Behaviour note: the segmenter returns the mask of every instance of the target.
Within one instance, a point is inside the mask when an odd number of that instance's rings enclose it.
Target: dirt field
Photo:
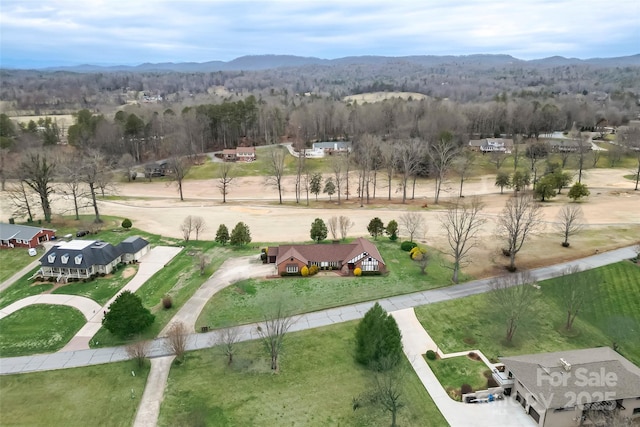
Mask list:
[[[459,182],[445,182],[440,206],[432,205],[434,186],[431,180],[420,182],[416,188],[416,199],[404,205],[400,203],[401,194],[395,192],[397,182],[392,185],[392,202],[387,201],[388,188],[379,185],[375,200],[361,208],[358,200],[345,201],[340,205],[323,195],[315,203],[313,194],[310,208],[304,200],[296,206],[293,191],[293,177],[288,177],[285,183],[284,205],[277,205],[277,190],[266,186],[262,178],[242,178],[233,181],[227,197],[228,202],[223,205],[215,180],[187,181],[183,186],[185,201],[180,203],[176,187],[159,182],[137,182],[119,185],[118,193],[122,200],[100,202],[101,213],[130,218],[135,227],[154,233],[181,239],[180,224],[187,215],[199,215],[206,219],[207,228],[200,239],[214,239],[218,225],[224,222],[230,230],[240,220],[249,225],[254,242],[295,242],[308,241],[310,226],[315,217],[326,220],[332,216],[348,215],[355,224],[350,233],[353,237],[367,235],[366,227],[373,217],[379,216],[385,224],[408,210],[422,211],[428,228],[418,240],[446,252],[446,237],[438,219],[446,202],[457,199]],[[590,188],[591,196],[581,204],[588,225],[582,233],[570,239],[571,248],[560,247],[561,237],[552,226],[561,207],[569,201],[566,196],[567,191],[543,205],[545,225],[516,257],[520,267],[533,267],[579,257],[596,252],[632,244],[640,240],[640,192],[634,192],[632,182],[623,178],[626,170],[603,170],[591,170],[583,180]],[[506,261],[499,252],[501,243],[495,232],[495,220],[510,195],[507,190],[502,196],[494,184],[495,176],[485,176],[465,182],[463,195],[468,198],[474,195],[480,196],[485,206],[484,214],[488,220],[478,247],[474,249],[471,258],[473,262],[464,271],[480,276],[498,273]],[[8,217],[9,210],[4,197],[1,204],[3,218]],[[54,203],[54,212],[59,212],[67,205],[59,200]]]

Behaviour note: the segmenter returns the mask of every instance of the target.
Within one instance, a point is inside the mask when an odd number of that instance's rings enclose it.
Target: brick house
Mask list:
[[[18,247],[25,248],[35,248],[43,242],[49,241],[55,239],[55,230],[38,227],[1,223],[0,224],[0,248],[14,248]]]
[[[386,266],[376,246],[365,238],[358,238],[354,242],[342,244],[336,243],[330,244],[284,245],[277,247],[269,247],[266,262],[276,264],[278,274],[299,274],[303,266],[311,267],[315,265],[322,269],[338,270],[345,275],[352,275],[354,268],[359,268],[364,272],[377,272],[382,273],[386,272]]]

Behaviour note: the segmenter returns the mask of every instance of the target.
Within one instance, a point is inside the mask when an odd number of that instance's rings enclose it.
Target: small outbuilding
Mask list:
[[[132,236],[127,238],[118,245],[118,247],[122,255],[121,261],[126,263],[133,262],[138,262],[145,254],[149,252],[150,248],[149,242],[139,236]]]
[[[0,248],[34,248],[44,242],[54,240],[56,230],[39,227],[28,226],[4,223],[0,223]]]

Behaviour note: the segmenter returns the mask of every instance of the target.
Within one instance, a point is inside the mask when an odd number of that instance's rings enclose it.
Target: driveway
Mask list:
[[[0,309],[0,319],[1,319],[21,309],[30,305],[39,304],[64,305],[75,308],[80,311],[87,320],[91,319],[96,313],[100,313],[101,306],[90,298],[75,295],[57,294],[46,294],[42,295],[36,295],[27,297],[15,302],[4,308]]]
[[[391,313],[397,322],[402,334],[403,349],[413,368],[431,397],[444,417],[451,426],[486,427],[510,427],[514,426],[527,427],[536,425],[517,402],[509,398],[499,401],[481,404],[467,404],[455,401],[451,399],[436,377],[423,357],[427,350],[437,351],[436,345],[424,329],[416,317],[413,308],[409,308]]]

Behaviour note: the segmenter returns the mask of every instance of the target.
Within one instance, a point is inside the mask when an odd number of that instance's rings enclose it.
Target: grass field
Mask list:
[[[425,275],[420,274],[418,266],[409,259],[408,252],[400,250],[400,243],[383,238],[377,241],[376,244],[389,270],[387,276],[349,277],[290,277],[271,279],[251,279],[234,284],[215,295],[205,307],[196,324],[196,330],[202,326],[219,327],[253,322],[261,320],[263,315],[262,308],[265,302],[283,298],[292,314],[304,313],[339,306],[444,286],[450,284],[450,270],[443,266],[444,262],[436,251],[431,251],[433,257]]]
[[[565,313],[561,306],[556,287],[561,286],[558,279],[541,282],[540,298],[535,316],[525,321],[518,329],[511,344],[503,342],[506,330],[502,320],[488,304],[485,294],[416,308],[416,314],[425,328],[444,352],[454,352],[467,350],[471,347],[480,349],[489,359],[504,356],[603,346],[612,346],[615,341],[620,347],[620,352],[636,364],[640,364],[640,297],[640,266],[625,261],[598,269],[603,279],[599,286],[600,297],[578,316],[574,324],[574,330],[570,333],[563,331]]]
[[[0,308],[6,307],[12,303],[29,296],[37,295],[49,290],[53,287],[53,283],[44,283],[33,285],[29,277],[33,276],[39,269],[39,266],[17,281],[11,286],[0,293]]]
[[[460,389],[463,384],[469,384],[474,391],[487,389],[487,378],[484,374],[488,369],[484,362],[473,360],[465,356],[444,359],[432,360],[425,359],[443,387],[452,398],[459,401],[461,400]]]
[[[243,248],[235,250],[228,247],[222,247],[213,242],[195,241],[190,241],[184,249],[165,267],[148,280],[136,293],[142,300],[143,305],[151,310],[155,314],[156,319],[149,329],[144,332],[143,338],[154,338],[177,312],[178,310],[227,258],[246,255],[255,251],[247,248]],[[105,347],[124,344],[128,342],[113,335],[102,327],[91,342],[91,347]],[[201,254],[205,255],[210,261],[204,273],[200,275],[198,261]],[[166,294],[172,297],[173,307],[167,310],[162,307],[161,300]]]
[[[23,308],[0,320],[0,356],[5,357],[19,356],[31,354],[54,352],[62,348],[87,321],[78,310],[67,306],[38,304]]]
[[[38,426],[59,427],[100,425],[105,426],[131,426],[146,382],[148,368],[140,370],[132,361],[79,368],[33,373],[3,376],[0,383],[0,426]],[[135,377],[130,373],[135,370]]]
[[[15,248],[11,250],[4,250],[0,251],[0,283],[5,281],[18,271],[45,254],[43,250],[38,250],[38,256],[34,257],[29,256],[27,248]]]
[[[188,354],[184,365],[174,366],[171,370],[159,421],[159,426],[192,425],[233,426],[389,426],[390,414],[371,408],[352,411],[352,399],[368,389],[370,373],[354,362],[352,354],[356,322],[351,322],[292,334],[287,336],[278,374],[271,374],[261,342],[249,342],[240,344],[232,366],[228,367],[225,358],[217,347]],[[404,426],[420,425],[429,426],[441,426],[447,424],[417,377],[409,367],[405,378],[402,401],[407,405],[399,411],[398,424]]]

